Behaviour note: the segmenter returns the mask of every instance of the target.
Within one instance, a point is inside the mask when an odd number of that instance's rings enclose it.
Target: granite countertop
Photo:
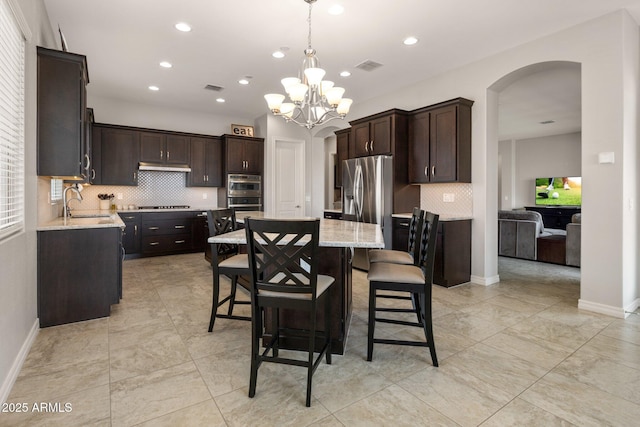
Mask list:
[[[384,240],[380,226],[375,224],[328,219],[320,219],[320,238],[319,245],[326,247],[378,248],[384,248]],[[246,244],[246,238],[245,230],[237,230],[232,232],[209,238],[207,242],[214,243]],[[268,214],[266,215],[262,212],[236,212],[237,220],[242,223],[245,217],[259,218],[274,217]]]
[[[162,212],[204,212],[211,209],[215,209],[217,208],[207,207],[200,208],[196,207],[192,207],[188,208],[179,208],[157,209],[119,209],[115,212],[119,213],[135,213]]]
[[[84,217],[79,218],[74,216],[68,218],[60,217],[46,223],[41,224],[35,229],[39,231],[68,230],[73,229],[104,228],[115,227],[125,228],[125,224],[116,213],[106,213],[109,216]],[[83,210],[75,212],[78,215],[104,215],[106,211],[94,210]]]
[[[471,220],[474,218],[470,216],[460,216],[444,214],[440,214],[439,219],[440,222],[452,221],[467,220]],[[397,213],[392,215],[393,218],[411,218],[412,214],[413,213]]]

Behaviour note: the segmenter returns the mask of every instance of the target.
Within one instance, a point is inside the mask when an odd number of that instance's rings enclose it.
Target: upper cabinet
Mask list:
[[[223,135],[226,165],[225,169],[227,173],[240,173],[262,175],[264,166],[264,139],[251,137],[241,137],[230,135]]]
[[[347,128],[335,132],[336,138],[336,145],[337,151],[335,169],[336,167],[335,176],[335,187],[342,187],[342,173],[343,161],[350,158],[349,150],[350,142],[351,129]]]
[[[222,158],[223,160],[222,145],[222,141],[218,138],[208,138],[192,137],[190,140],[190,152],[191,163],[190,161],[191,170],[188,174],[187,182],[189,186],[208,187],[223,187]]]
[[[140,132],[140,161],[147,162],[171,165],[172,164],[180,164],[185,165],[189,163],[189,136],[174,135],[158,132]]]
[[[104,185],[117,185],[136,186],[138,183],[138,165],[140,153],[140,147],[139,132],[130,129],[114,126],[93,124],[93,135],[94,145],[93,149],[96,169],[96,183]]]
[[[38,151],[37,174],[41,176],[49,176],[78,181],[87,181],[91,174],[91,161],[87,138],[87,129],[86,86],[89,82],[86,57],[81,55],[38,47],[37,52],[38,75],[37,92],[37,137]]]
[[[407,131],[406,127],[406,112],[401,110],[392,110],[378,114],[350,122],[351,126],[350,146],[354,149],[350,151],[350,157],[360,157],[374,155],[392,155],[396,147],[396,142],[406,138]]]
[[[471,107],[474,102],[463,98],[459,98],[427,107],[412,112],[409,121],[409,150],[410,154],[409,169],[409,179],[411,183],[432,183],[471,182]]]

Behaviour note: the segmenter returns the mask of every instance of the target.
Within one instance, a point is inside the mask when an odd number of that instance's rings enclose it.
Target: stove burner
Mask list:
[[[139,206],[138,209],[188,209],[191,207],[188,205],[163,205],[159,206]]]

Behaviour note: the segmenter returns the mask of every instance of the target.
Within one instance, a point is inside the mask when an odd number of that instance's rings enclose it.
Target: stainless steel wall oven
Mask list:
[[[254,210],[262,210],[262,177],[259,175],[233,174],[229,174],[227,181],[227,203],[228,207],[243,211]]]

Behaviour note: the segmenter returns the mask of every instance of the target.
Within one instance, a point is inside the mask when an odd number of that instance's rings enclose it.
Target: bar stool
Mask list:
[[[373,249],[369,251],[369,262],[372,263],[385,262],[395,264],[412,265],[417,258],[417,253],[419,249],[419,245],[416,244],[421,232],[424,215],[424,210],[414,206],[411,219],[408,225],[408,251],[387,249]]]
[[[330,331],[331,305],[329,299],[331,285],[335,282],[333,277],[318,274],[319,219],[309,220],[282,220],[248,219],[245,224],[252,282],[252,339],[250,384],[248,396],[255,397],[258,369],[263,361],[307,367],[307,382],[306,407],[310,407],[311,399],[312,376],[324,356],[327,364],[331,364],[331,335]],[[304,337],[308,343],[306,350],[308,354],[307,360],[279,357],[280,338]],[[279,326],[280,309],[305,311],[308,317],[309,329],[302,331],[283,328]],[[322,300],[324,300],[324,331],[316,331],[316,313]],[[270,316],[272,321],[271,338],[265,337],[268,332],[265,327],[266,309],[270,309]],[[323,338],[324,343],[320,349],[316,349],[316,337]],[[268,340],[262,352],[260,346],[260,339]],[[314,361],[314,354],[319,353]]]
[[[437,231],[439,216],[429,212],[425,212],[421,234],[419,256],[415,265],[403,265],[379,262],[371,265],[368,274],[368,279],[370,283],[369,296],[369,307],[367,360],[372,361],[374,343],[429,347],[433,366],[438,366],[433,334],[432,321],[432,283]],[[379,322],[419,327],[423,329],[426,341],[412,341],[393,339],[380,339],[374,338],[375,322]],[[376,298],[389,298],[411,300],[413,304],[413,308],[394,308],[376,307]],[[388,312],[415,313],[417,317],[417,322],[375,317],[377,312]],[[393,295],[385,294],[378,295],[378,291],[392,291]],[[406,292],[410,296],[403,296]]]
[[[211,244],[211,264],[213,271],[213,297],[211,315],[208,332],[212,332],[216,318],[225,318],[250,321],[251,316],[243,316],[233,315],[234,304],[252,304],[249,300],[236,301],[236,291],[238,283],[249,292],[245,285],[238,281],[239,276],[250,276],[247,254],[238,254],[238,245],[224,244]],[[234,209],[207,210],[209,233],[211,237],[233,231],[237,229],[235,213]],[[220,275],[227,275],[231,280],[231,290],[229,295],[220,301]],[[228,301],[229,302],[227,314],[219,314],[217,309]]]

